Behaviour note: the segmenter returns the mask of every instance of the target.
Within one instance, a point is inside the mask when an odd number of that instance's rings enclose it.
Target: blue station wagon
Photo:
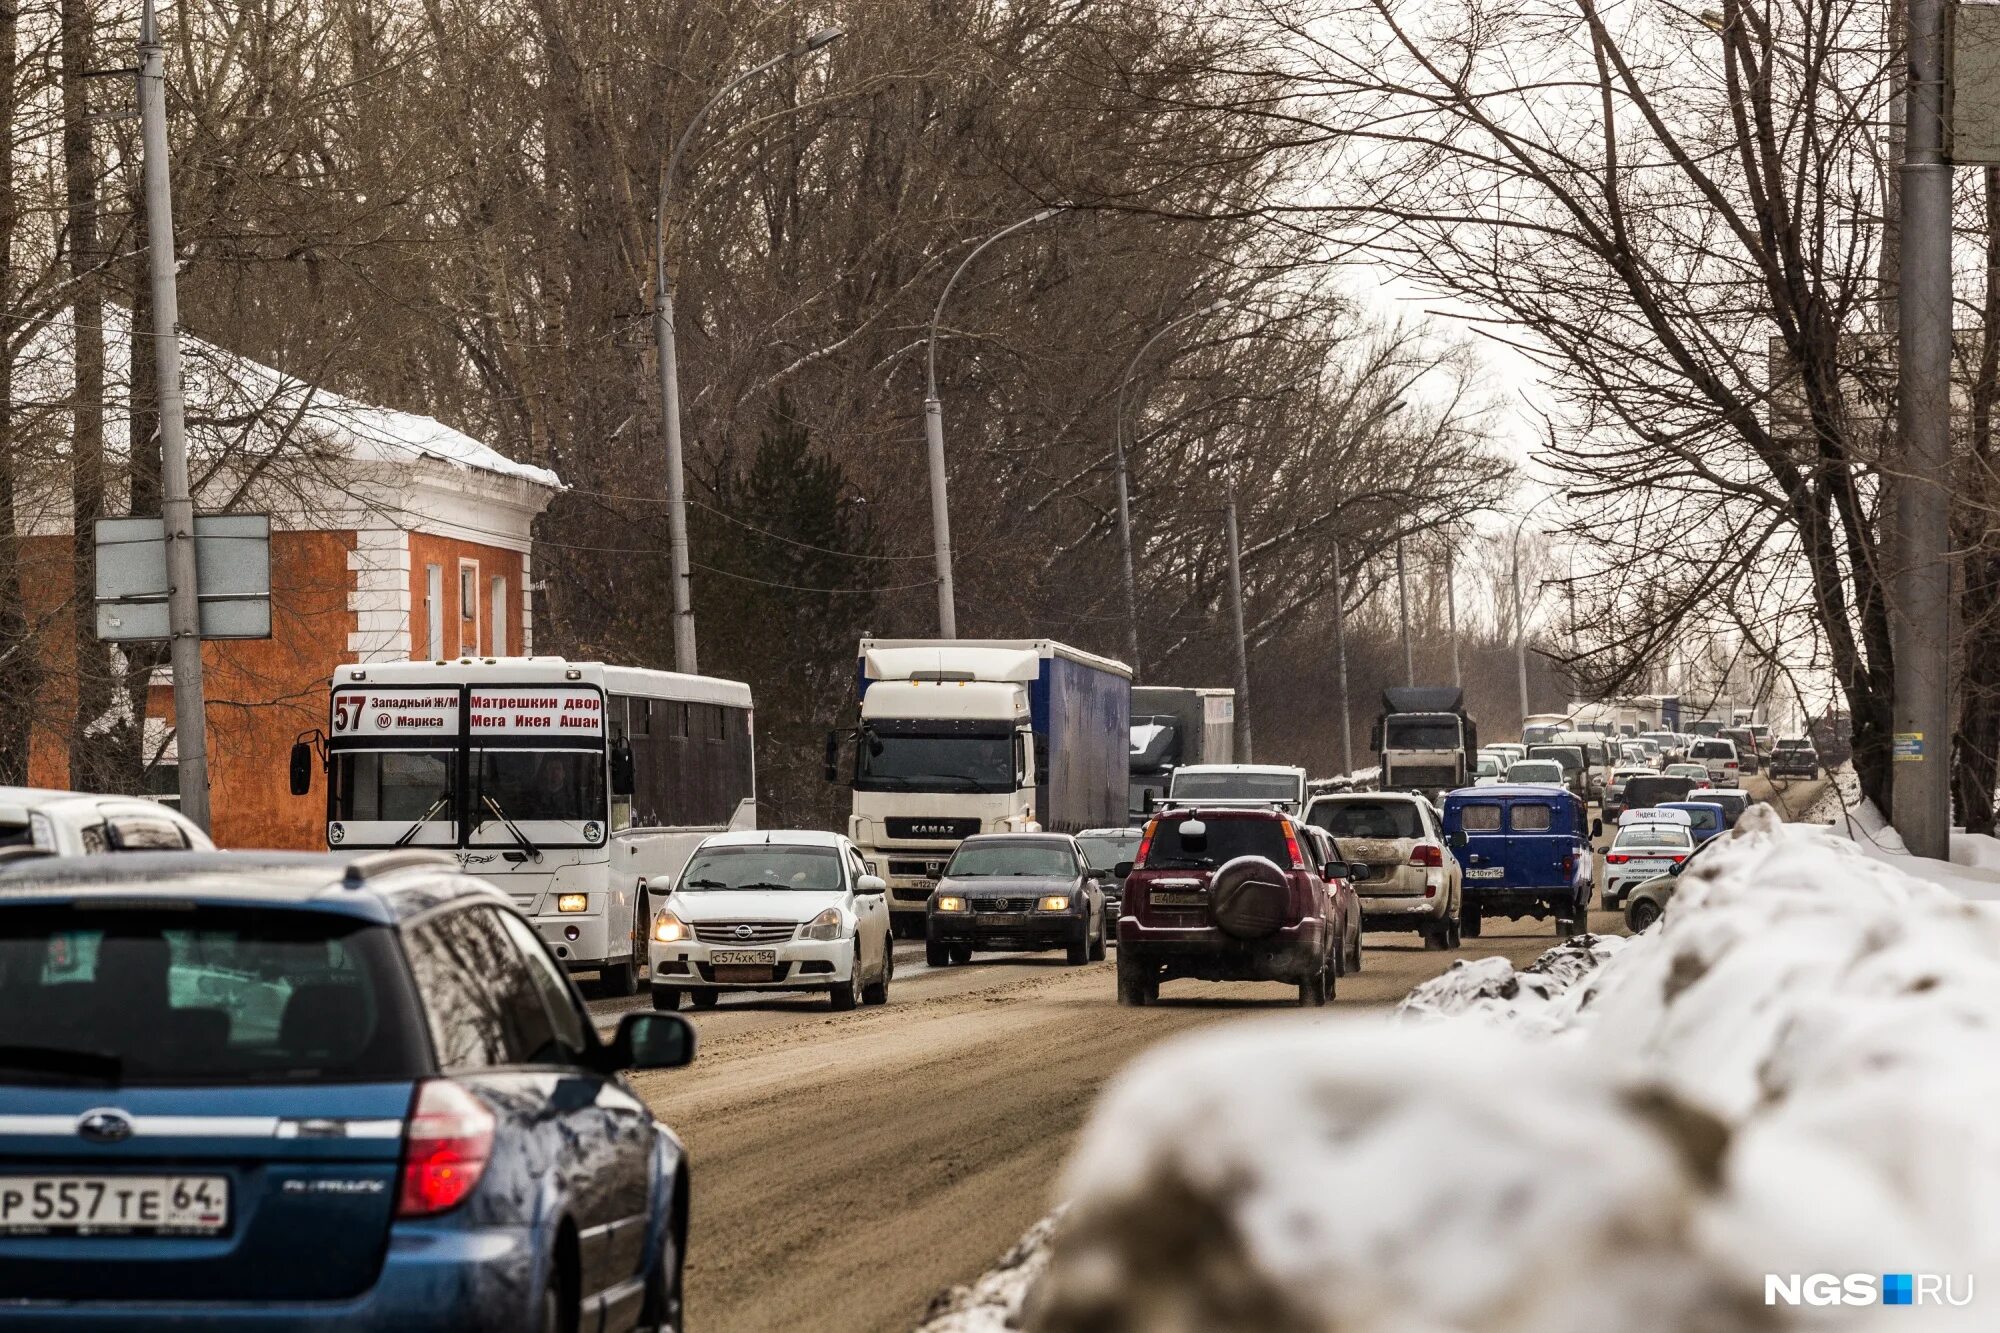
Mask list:
[[[684,1148],[620,1078],[621,1069],[683,1065],[693,1056],[693,1027],[676,1014],[629,1013],[612,1042],[602,1042],[561,965],[506,897],[438,853],[409,850],[359,856],[185,853],[7,862],[0,870],[0,1329],[433,1329],[554,1331],[679,1327],[688,1184]]]
[[[1566,936],[1587,931],[1595,868],[1592,840],[1602,832],[1600,822],[1589,818],[1585,804],[1570,791],[1547,785],[1514,784],[1464,788],[1446,794],[1443,813],[1446,843],[1454,849],[1463,870],[1463,934],[1476,938],[1486,917],[1554,919],[1557,932]]]

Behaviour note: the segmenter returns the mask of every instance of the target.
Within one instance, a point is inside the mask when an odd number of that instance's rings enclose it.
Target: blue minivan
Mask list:
[[[436,852],[411,850],[348,856],[184,852],[0,863],[0,1330],[470,1330],[493,1333],[680,1328],[688,1181],[684,1148],[620,1076],[623,1069],[683,1065],[693,1055],[694,1029],[675,1013],[627,1013],[614,1039],[602,1041],[561,964],[507,897]]]
[[[1593,840],[1603,832],[1599,821],[1589,818],[1585,804],[1565,788],[1540,784],[1507,784],[1465,788],[1446,793],[1443,814],[1446,840],[1461,864],[1463,876],[1463,935],[1474,938],[1481,933],[1483,917],[1554,919],[1558,933],[1565,936],[1586,932],[1595,871]]]

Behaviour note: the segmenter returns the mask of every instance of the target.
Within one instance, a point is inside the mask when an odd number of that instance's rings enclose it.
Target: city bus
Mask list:
[[[325,841],[329,849],[439,848],[510,894],[572,971],[597,971],[607,993],[632,994],[645,953],[649,880],[667,883],[681,871],[697,843],[712,833],[756,828],[752,699],[748,685],[720,679],[540,656],[357,664],[338,667],[332,681],[328,728],[292,747],[291,786],[295,796],[310,791],[315,757],[327,775]]]

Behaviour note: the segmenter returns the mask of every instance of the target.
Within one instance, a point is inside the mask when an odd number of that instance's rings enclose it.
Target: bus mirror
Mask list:
[[[310,792],[312,783],[313,747],[309,741],[299,740],[291,747],[289,759],[289,780],[291,795],[302,796]]]
[[[635,785],[633,753],[629,739],[621,738],[614,743],[609,755],[611,793],[615,796],[629,797],[634,793]]]

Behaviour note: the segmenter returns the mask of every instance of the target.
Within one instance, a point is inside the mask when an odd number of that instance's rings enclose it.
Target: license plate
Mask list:
[[[1503,867],[1491,867],[1489,868],[1472,868],[1464,871],[1464,877],[1468,879],[1498,879],[1503,878],[1505,872]]]
[[[1025,925],[1029,919],[1026,913],[1015,913],[977,912],[976,916],[979,924],[994,926],[1010,926]]]
[[[776,964],[776,950],[717,949],[710,952],[709,961],[715,966],[736,965],[771,967]]]
[[[0,1234],[211,1235],[227,1229],[230,1182],[221,1175],[0,1176]]]
[[[1197,892],[1154,891],[1150,896],[1151,904],[1158,907],[1200,907],[1205,905],[1206,899],[1204,894]]]

